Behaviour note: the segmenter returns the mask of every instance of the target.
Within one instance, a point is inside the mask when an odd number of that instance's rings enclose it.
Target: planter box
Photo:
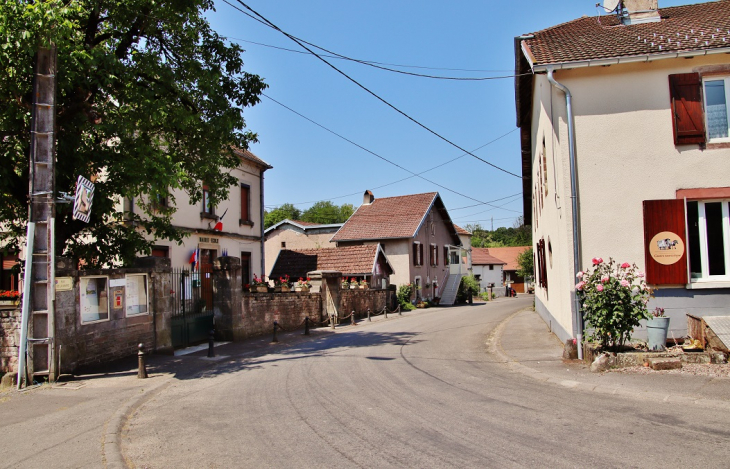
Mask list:
[[[295,291],[297,292],[308,293],[310,289],[309,287],[297,287],[299,286],[295,287]]]

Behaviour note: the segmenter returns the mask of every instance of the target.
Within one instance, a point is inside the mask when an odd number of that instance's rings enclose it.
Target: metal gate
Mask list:
[[[210,330],[214,328],[214,294],[212,270],[209,266],[201,266],[200,270],[175,269],[172,273],[172,279],[174,295],[171,323],[172,346],[178,348],[208,340]]]

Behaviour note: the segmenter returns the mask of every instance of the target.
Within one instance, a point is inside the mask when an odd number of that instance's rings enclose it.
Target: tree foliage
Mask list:
[[[354,213],[354,206],[351,204],[345,204],[338,206],[329,201],[321,201],[316,203],[302,213],[301,221],[306,221],[312,223],[328,224],[343,223]]]
[[[513,227],[500,227],[493,231],[484,229],[480,224],[468,224],[464,227],[467,231],[471,232],[473,236],[471,241],[472,247],[498,247],[521,246],[527,246],[532,245],[532,234],[530,225],[524,225],[523,221],[523,217],[519,216]]]
[[[73,192],[78,174],[97,181],[90,224],[72,220],[70,205],[58,205],[56,230],[57,252],[82,258],[91,266],[130,260],[139,252],[149,252],[150,244],[142,234],[181,241],[183,234],[171,226],[172,209],[161,209],[146,201],[168,195],[170,188],[184,190],[195,204],[202,198],[202,180],[209,187],[212,203],[225,199],[229,188],[237,182],[229,171],[240,164],[231,147],[246,149],[257,136],[247,129],[242,110],[259,102],[259,96],[266,86],[260,77],[244,72],[240,46],[227,43],[210,27],[203,13],[213,7],[213,0],[110,0],[46,1],[0,0],[0,192],[4,202],[0,207],[0,220],[10,229],[3,234],[10,246],[23,237],[28,210],[28,184],[31,110],[35,50],[54,42],[58,56],[56,124],[56,190]],[[137,197],[136,214],[121,214],[116,210],[122,198]]]
[[[517,271],[517,275],[522,277],[526,279],[532,279],[534,276],[534,259],[533,248],[531,247],[518,255],[517,260],[519,267]]]
[[[302,212],[290,203],[286,203],[270,211],[265,211],[264,224],[265,228],[268,228],[282,221],[287,219],[295,221],[301,219]]]

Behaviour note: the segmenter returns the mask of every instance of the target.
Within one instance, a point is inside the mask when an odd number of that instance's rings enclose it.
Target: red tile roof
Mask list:
[[[243,150],[239,148],[234,147],[233,150],[236,155],[243,159],[249,160],[249,161],[264,167],[266,169],[272,169],[273,167],[263,160],[248,150]]]
[[[454,227],[456,230],[457,234],[462,235],[472,236],[472,233],[466,230],[455,224],[454,223]]]
[[[533,38],[524,39],[523,43],[526,47],[533,65],[555,64],[559,63],[642,55],[664,54],[676,52],[730,48],[730,0],[712,2],[659,9],[661,21],[628,25],[622,25],[615,15],[595,17],[584,17],[536,32]]]
[[[334,236],[331,241],[391,239],[398,238],[410,238],[415,235],[424,218],[438,197],[437,192],[375,199],[372,204],[361,205],[339,231]]]
[[[281,250],[270,275],[271,278],[277,278],[286,274],[295,280],[301,277],[306,277],[308,272],[319,270],[339,271],[346,275],[371,275],[375,266],[376,256],[378,252],[378,245],[371,245],[351,246],[334,248],[291,250]]]
[[[517,247],[509,247],[487,248],[489,254],[505,262],[506,264],[503,269],[506,271],[509,270],[519,270],[520,266],[517,262],[517,257],[524,251],[531,248],[529,246],[521,246]],[[472,258],[472,262],[474,265],[474,261]]]
[[[506,262],[490,254],[489,248],[472,248],[472,265],[506,265]]]

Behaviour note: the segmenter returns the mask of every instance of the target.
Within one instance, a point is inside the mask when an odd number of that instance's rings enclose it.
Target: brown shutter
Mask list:
[[[443,260],[444,266],[449,265],[449,250],[448,246],[444,246],[443,249]]]
[[[423,265],[423,244],[419,244],[419,265]]]
[[[679,74],[669,75],[670,92],[674,139],[675,145],[698,144],[706,142],[700,77],[698,73]]]
[[[241,221],[250,221],[249,214],[249,187],[245,186],[246,185],[241,185]]]
[[[413,264],[414,266],[418,266],[418,248],[419,244],[415,243],[413,243]]]
[[[647,282],[652,285],[673,284],[688,284],[687,259],[687,244],[684,205],[683,199],[670,199],[668,200],[651,200],[643,201],[644,232],[644,240],[646,275]],[[663,236],[658,240],[654,238],[658,235],[665,232],[673,234],[681,241],[682,247],[675,244],[675,236],[669,235]],[[663,250],[658,246],[664,239],[669,239],[669,243],[664,243]],[[656,260],[663,256],[668,260],[660,262]],[[683,252],[676,252],[681,247]]]

